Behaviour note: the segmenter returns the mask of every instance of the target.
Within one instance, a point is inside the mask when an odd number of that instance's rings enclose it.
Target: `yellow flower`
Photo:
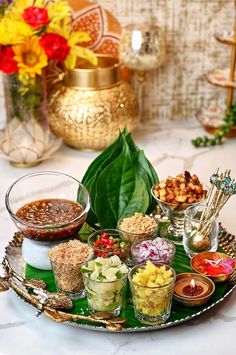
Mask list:
[[[69,18],[70,20],[71,16],[70,9],[67,1],[63,0],[56,0],[52,2],[49,2],[46,8],[47,8],[48,13],[50,20],[50,24],[55,23],[53,22],[58,22],[64,19]]]
[[[47,57],[43,49],[39,44],[37,37],[29,37],[24,43],[19,45],[13,46],[13,50],[15,54],[14,58],[18,64],[20,76],[25,79],[26,77],[30,78],[34,78],[36,74],[41,75],[42,73],[42,68],[47,65]]]
[[[76,65],[77,57],[85,59],[89,61],[92,65],[97,65],[97,58],[95,54],[90,50],[82,47],[77,44],[87,42],[91,39],[87,32],[83,32],[71,31],[71,24],[70,19],[66,18],[57,23],[53,23],[47,28],[47,32],[52,32],[60,35],[66,38],[68,42],[69,48],[70,46],[70,51],[65,61],[65,66],[69,69],[73,69]]]
[[[27,24],[21,20],[17,17],[14,17],[12,13],[11,15],[5,15],[5,16],[0,22],[0,44],[3,45],[13,45],[18,44],[24,42],[26,38],[31,36],[35,33],[28,24]]]
[[[65,61],[65,66],[69,69],[73,69],[76,65],[77,58],[82,58],[87,60],[92,64],[95,66],[97,65],[97,58],[96,54],[87,48],[82,47],[77,45],[77,43],[82,42],[86,42],[81,38],[85,38],[89,40],[90,40],[90,38],[88,34],[83,32],[74,32],[73,34],[72,32],[68,39],[68,45],[69,45],[71,49]]]

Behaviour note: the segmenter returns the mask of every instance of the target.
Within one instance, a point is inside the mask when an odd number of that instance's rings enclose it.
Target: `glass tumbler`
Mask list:
[[[189,207],[185,212],[184,225],[184,230],[183,241],[184,249],[186,253],[189,257],[192,257],[198,253],[206,251],[216,251],[218,247],[218,227],[217,218],[213,217],[209,208],[203,205]],[[204,218],[204,222],[201,218],[203,210],[207,213],[203,214],[208,216],[208,218]]]
[[[123,301],[125,286],[127,282],[127,274],[120,279],[112,281],[97,281],[93,280],[83,273],[83,280],[86,292],[88,303],[89,311],[92,313],[101,311],[102,312],[109,312],[116,316],[120,314],[121,309]]]
[[[93,250],[88,245],[77,240],[70,240],[72,241],[61,243],[53,247],[49,250],[48,254],[51,264],[54,276],[56,286],[58,291],[63,293],[73,299],[78,299],[83,298],[85,294],[82,275],[81,269],[84,264],[89,261],[93,258]]]
[[[54,276],[56,286],[58,292],[62,292],[71,298],[71,299],[76,300],[85,297],[85,292],[84,288],[82,275],[81,270],[81,266],[84,264],[78,263],[67,263],[50,259]]]
[[[166,265],[166,271],[171,269],[173,278],[167,285],[154,287],[142,286],[137,284],[132,281],[133,276],[140,268],[144,268],[146,266],[142,264],[143,265],[137,265],[132,268],[129,273],[129,279],[132,295],[135,314],[136,318],[142,323],[152,325],[164,323],[168,319],[170,315],[173,295],[174,291],[175,277],[175,271],[171,267]],[[164,264],[159,264],[160,267]]]

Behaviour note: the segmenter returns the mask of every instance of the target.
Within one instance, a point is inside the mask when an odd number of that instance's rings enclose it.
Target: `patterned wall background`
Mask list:
[[[140,22],[153,20],[161,26],[165,33],[167,45],[167,57],[164,65],[150,76],[146,89],[146,107],[150,109],[148,120],[171,119],[180,119],[192,117],[201,105],[208,105],[212,100],[224,102],[226,95],[225,91],[209,85],[204,79],[204,73],[215,68],[222,68],[228,65],[230,58],[230,48],[215,42],[214,33],[220,30],[233,28],[234,0],[115,0],[101,0],[98,2],[111,11],[120,21],[124,25],[134,22]],[[0,95],[1,105],[3,101],[3,94],[1,90]]]

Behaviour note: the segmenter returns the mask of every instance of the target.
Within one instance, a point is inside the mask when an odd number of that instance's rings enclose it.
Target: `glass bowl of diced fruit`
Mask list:
[[[151,192],[158,204],[166,215],[168,216],[170,223],[166,223],[160,230],[160,235],[169,239],[176,244],[182,244],[184,225],[184,218],[185,210],[189,207],[201,203],[205,200],[207,193],[205,185],[201,183],[197,175],[191,175],[187,170],[183,174],[179,174],[175,177],[168,176],[166,180],[158,183],[153,186]]]

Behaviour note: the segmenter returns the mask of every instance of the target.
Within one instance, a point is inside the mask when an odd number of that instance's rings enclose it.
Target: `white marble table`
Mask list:
[[[66,325],[57,324],[42,316],[36,319],[33,309],[17,298],[11,290],[0,295],[0,354],[20,355],[28,353],[44,355],[65,355],[69,354],[86,355],[98,355],[102,354],[111,355],[143,354],[148,355],[176,354],[189,355],[209,354],[220,355],[230,351],[235,354],[236,348],[235,336],[236,326],[236,296],[235,292],[222,304],[211,311],[196,319],[177,326],[159,331],[133,334],[123,334],[99,333],[77,329]],[[232,175],[236,177],[236,166],[235,162],[236,148],[236,140],[230,140],[224,145],[208,149],[194,149],[189,142],[190,138],[204,132],[195,121],[178,122],[162,123],[147,125],[134,135],[137,144],[144,149],[147,156],[156,169],[160,179],[164,178],[170,174],[175,175],[185,169],[198,174],[206,184],[210,175],[217,167],[232,169]],[[64,146],[49,160],[34,168],[21,170],[11,167],[8,163],[0,158],[0,259],[2,259],[4,248],[12,236],[15,229],[5,209],[4,202],[5,191],[14,180],[27,173],[42,170],[54,170],[67,173],[77,178],[81,179],[87,167],[97,154],[77,151]],[[235,216],[236,204],[236,198],[232,198],[221,213],[221,220],[229,231],[236,233],[236,220]]]

